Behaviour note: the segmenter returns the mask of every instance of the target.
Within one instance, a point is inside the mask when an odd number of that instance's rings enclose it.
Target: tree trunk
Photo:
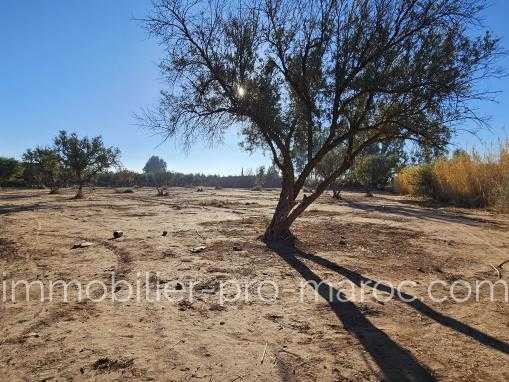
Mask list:
[[[79,185],[78,191],[75,197],[75,199],[80,199],[84,197],[83,192],[83,186],[84,185],[80,184]]]
[[[282,188],[278,203],[275,210],[270,223],[266,229],[263,237],[264,241],[268,244],[282,242],[290,242],[294,239],[290,229],[292,221],[289,220],[289,216],[292,209],[296,204],[294,195],[293,194],[293,187],[288,184],[282,184]]]
[[[373,195],[371,191],[371,187],[370,185],[366,185],[365,189],[365,193],[366,197],[373,197]]]
[[[338,200],[342,199],[341,194],[341,188],[339,186],[333,185],[333,189],[332,187],[333,193],[333,198]]]

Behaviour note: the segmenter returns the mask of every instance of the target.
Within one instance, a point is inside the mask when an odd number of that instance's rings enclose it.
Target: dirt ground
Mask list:
[[[154,189],[144,188],[128,194],[111,189],[90,190],[85,200],[72,200],[73,189],[54,196],[43,190],[0,190],[0,265],[3,299],[0,303],[0,381],[32,380],[251,381],[509,381],[509,308],[503,285],[509,277],[509,263],[497,270],[496,266],[509,258],[509,216],[432,206],[407,198],[382,194],[369,199],[358,193],[345,193],[342,202],[323,195],[296,223],[294,231],[299,240],[295,248],[268,249],[259,239],[277,199],[278,191],[170,189],[169,196],[157,197]],[[50,282],[56,280],[89,286],[86,298],[78,298],[78,288],[69,288],[68,302],[64,302],[64,288],[55,287],[49,296]],[[478,280],[499,281],[491,297],[488,289],[469,299],[467,286]],[[443,280],[431,291],[446,300],[433,302],[427,291],[431,281]],[[410,280],[401,293],[390,298],[390,286]],[[12,289],[12,279],[31,282],[27,299],[25,286]],[[456,302],[447,294],[455,281],[454,294],[467,300]],[[139,286],[140,293],[128,299],[131,286]],[[112,240],[112,231],[121,230],[125,235]],[[157,292],[163,290],[172,294],[158,299]],[[92,243],[86,248],[72,248],[82,242]]]

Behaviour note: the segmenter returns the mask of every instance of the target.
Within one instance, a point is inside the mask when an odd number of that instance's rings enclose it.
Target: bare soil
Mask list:
[[[298,240],[295,248],[268,249],[259,239],[277,200],[278,191],[169,189],[169,196],[157,197],[155,189],[144,188],[129,194],[107,189],[90,190],[84,200],[72,200],[73,189],[51,196],[44,190],[0,190],[0,275],[7,285],[12,280],[40,281],[45,289],[30,287],[28,303],[24,286],[15,289],[3,288],[4,298],[0,303],[0,381],[30,380],[307,381],[509,381],[509,305],[501,283],[494,290],[493,299],[485,288],[477,300],[433,302],[428,295],[427,288],[433,280],[444,280],[433,292],[444,298],[455,281],[470,283],[480,280],[508,282],[509,264],[497,271],[493,267],[509,258],[509,216],[424,205],[417,200],[382,194],[369,199],[357,193],[344,193],[342,202],[325,195],[306,211],[293,228]],[[83,300],[71,291],[65,303],[62,288],[56,288],[52,297],[48,296],[48,282],[58,280],[90,283],[90,295]],[[390,286],[405,280],[415,281],[399,296],[390,297]],[[155,299],[156,291],[168,285],[178,298]],[[129,285],[141,287],[143,296],[124,301],[117,300],[128,295]],[[118,297],[97,301],[104,293],[100,282],[107,286],[107,295]],[[454,289],[460,297],[468,291],[459,284]],[[112,239],[113,230],[124,231],[122,238]],[[93,243],[87,247],[71,249],[80,242]],[[235,282],[246,287],[239,296]],[[317,287],[302,285],[303,281],[316,282]],[[351,292],[353,299],[341,298]]]

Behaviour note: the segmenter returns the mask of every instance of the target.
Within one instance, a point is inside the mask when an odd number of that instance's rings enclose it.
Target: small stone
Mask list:
[[[123,236],[123,232],[121,231],[113,231],[113,236],[115,239],[119,238]]]
[[[176,291],[177,290],[181,290],[183,289],[183,285],[182,284],[177,282],[175,286]]]
[[[77,243],[73,245],[72,249],[83,248],[85,248],[93,245],[93,243],[89,242],[79,242],[81,243]]]
[[[193,248],[189,251],[192,253],[197,253],[201,252],[207,248],[204,246],[199,246],[194,248]]]

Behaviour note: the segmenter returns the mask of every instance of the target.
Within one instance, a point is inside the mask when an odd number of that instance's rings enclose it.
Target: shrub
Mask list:
[[[394,188],[397,193],[405,195],[410,195],[415,196],[419,195],[419,185],[421,177],[421,170],[422,166],[415,165],[413,166],[409,166],[402,169],[398,172],[394,179]]]
[[[500,151],[495,155],[481,155],[474,151],[470,154],[459,150],[450,158],[439,159],[430,164],[406,167],[397,174],[394,185],[395,190],[402,194],[406,194],[431,197],[436,200],[452,203],[456,205],[468,207],[493,207],[503,210],[509,210],[509,143],[500,144]]]

